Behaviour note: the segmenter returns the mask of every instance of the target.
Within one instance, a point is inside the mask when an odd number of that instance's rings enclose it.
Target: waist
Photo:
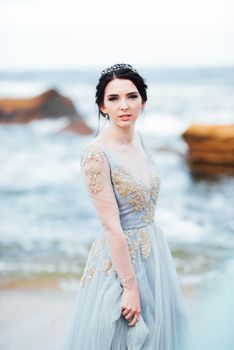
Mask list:
[[[123,224],[121,225],[123,230],[126,231],[124,230],[129,230],[141,228],[154,224],[154,220],[148,223],[142,223],[138,225],[123,225]]]
[[[144,227],[154,222],[154,205],[149,205],[146,210],[138,211],[133,210],[130,208],[127,212],[127,210],[120,212],[120,219],[122,228],[125,230],[137,228]]]

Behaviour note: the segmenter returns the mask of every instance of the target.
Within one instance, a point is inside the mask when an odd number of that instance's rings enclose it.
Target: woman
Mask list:
[[[188,323],[176,272],[168,245],[162,231],[154,221],[155,208],[160,186],[160,174],[149,153],[144,147],[140,134],[135,129],[135,125],[147,101],[147,86],[144,80],[132,66],[127,64],[117,64],[102,71],[96,90],[96,101],[100,114],[109,121],[109,126],[83,149],[81,160],[81,173],[101,224],[102,232],[93,242],[79,286],[73,318],[70,325],[64,350],[122,350],[126,349],[137,350],[176,350],[187,349],[186,341]]]

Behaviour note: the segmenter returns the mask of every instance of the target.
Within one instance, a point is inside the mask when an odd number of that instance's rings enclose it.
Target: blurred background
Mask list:
[[[196,349],[233,349],[234,343],[230,329],[233,319],[231,294],[225,294],[227,290],[233,291],[234,255],[234,61],[234,14],[232,1],[200,0],[195,1],[149,0],[139,3],[130,0],[113,3],[108,1],[40,0],[0,0],[0,141],[0,305],[2,309],[0,343],[3,349],[16,349],[15,344],[19,332],[24,332],[34,319],[33,337],[21,340],[17,348],[55,349],[54,336],[64,327],[64,314],[69,318],[74,296],[85,264],[91,243],[101,230],[80,175],[80,155],[84,146],[94,138],[98,128],[98,110],[95,104],[95,88],[102,69],[117,63],[128,63],[133,65],[146,80],[148,87],[148,99],[144,114],[139,119],[136,125],[161,172],[162,184],[155,217],[168,239],[191,319],[196,341]],[[24,300],[30,303],[24,326],[17,328],[19,319],[8,307],[14,305],[19,311],[18,315],[25,315]],[[51,336],[32,345],[45,330],[45,325],[50,325]],[[200,329],[206,329],[212,318],[214,325],[209,332],[201,337]],[[46,322],[40,312],[42,305],[50,308]],[[99,132],[106,126],[101,118]]]

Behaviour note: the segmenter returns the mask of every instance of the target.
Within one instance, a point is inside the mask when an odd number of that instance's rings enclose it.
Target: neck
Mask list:
[[[129,128],[117,128],[116,126],[110,125],[109,126],[107,130],[108,136],[108,138],[112,140],[112,144],[113,143],[117,145],[125,145],[134,146],[135,142],[135,131],[134,126],[133,126]]]

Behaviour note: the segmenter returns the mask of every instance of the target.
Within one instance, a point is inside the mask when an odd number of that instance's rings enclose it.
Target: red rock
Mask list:
[[[234,167],[234,125],[208,125],[196,124],[190,126],[182,135],[188,146],[188,160],[191,166],[202,169],[206,168],[205,167],[211,171],[216,169],[216,172],[223,170],[225,166],[229,169]],[[214,166],[213,168],[210,166]]]
[[[93,131],[89,126],[88,126],[83,122],[85,121],[79,120],[81,121],[73,122],[62,130],[63,131],[67,131],[80,134],[83,135],[88,135],[94,132]]]
[[[72,101],[68,98],[59,94],[56,90],[52,89],[32,98],[16,99],[0,99],[0,123],[5,123],[9,124],[14,123],[24,124],[38,119],[51,118],[55,119],[66,116],[70,119],[71,125],[66,128],[65,129],[69,130],[69,127],[75,132],[81,134],[90,134],[94,131],[83,121],[81,116],[76,109]]]

